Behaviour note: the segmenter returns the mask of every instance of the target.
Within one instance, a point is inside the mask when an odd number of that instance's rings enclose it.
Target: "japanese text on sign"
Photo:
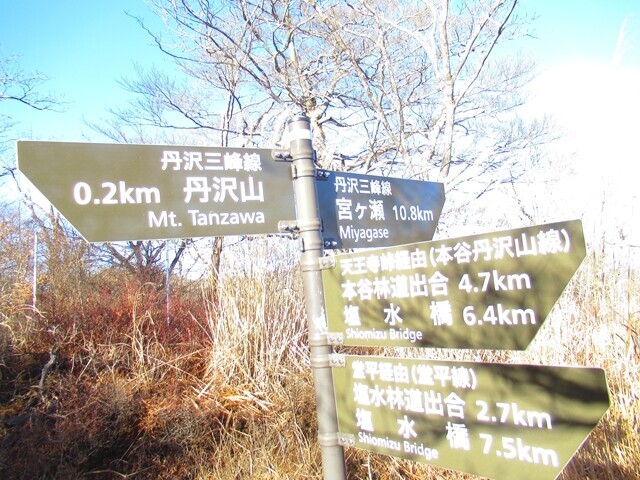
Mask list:
[[[161,162],[163,171],[168,169],[176,171],[180,170],[189,171],[195,170],[204,171],[238,171],[256,172],[262,170],[262,163],[259,153],[243,153],[231,151],[230,152],[210,151],[186,151],[182,152],[175,150],[164,150],[162,154]]]
[[[157,145],[93,144],[54,142],[26,142],[18,142],[21,169],[88,241],[106,241],[196,237],[216,235],[275,233],[279,231],[279,222],[295,218],[290,165],[272,160],[272,150],[243,148],[178,147]],[[43,174],[44,164],[55,167],[48,175]]]
[[[364,247],[394,245],[432,238],[444,200],[443,184],[348,173],[322,171],[318,183],[319,204],[323,221],[325,240],[333,240],[336,247]]]
[[[540,474],[553,478],[571,456],[608,407],[608,393],[603,371],[599,369],[573,369],[566,367],[550,367],[472,363],[374,357],[344,356],[345,366],[333,369],[341,434],[351,434],[356,447],[455,469],[461,464],[474,466],[468,472],[500,478],[510,478],[525,465],[535,469],[517,478],[543,478]],[[567,385],[584,388],[585,399],[568,394]],[[543,380],[554,385],[549,391],[538,388],[537,382]],[[513,379],[521,382],[513,386]],[[588,409],[589,421],[584,415]]]
[[[567,222],[483,235],[424,243],[338,256],[334,272],[322,272],[331,301],[328,305],[330,329],[334,332],[343,332],[346,345],[365,340],[365,345],[387,345],[391,342],[399,342],[407,347],[438,339],[438,329],[443,332],[442,338],[449,336],[448,330],[458,329],[458,339],[470,338],[459,330],[470,327],[520,329],[525,331],[523,338],[515,337],[518,348],[526,335],[533,336],[584,256],[584,244],[580,222]],[[550,261],[557,262],[558,273],[553,282],[545,281],[541,276],[549,269]],[[513,348],[513,345],[484,346],[482,342],[474,348]],[[480,333],[477,338],[484,336],[489,342],[493,335]]]

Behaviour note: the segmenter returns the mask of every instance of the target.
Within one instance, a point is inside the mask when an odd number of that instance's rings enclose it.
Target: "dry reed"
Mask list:
[[[89,274],[83,260],[60,251],[57,258],[69,258],[65,272],[44,278],[42,302],[37,311],[14,306],[28,304],[28,283],[24,277],[11,280],[21,288],[1,290],[0,413],[5,423],[0,429],[0,474],[7,479],[40,478],[93,478],[286,479],[321,478],[321,469],[316,439],[315,404],[306,340],[303,296],[294,254],[273,251],[274,239],[246,241],[223,265],[223,275],[175,287],[170,321],[167,325],[163,293],[119,275]],[[563,480],[640,478],[640,421],[637,401],[640,394],[640,361],[637,272],[623,265],[608,265],[601,256],[589,256],[527,352],[434,350],[426,351],[387,350],[392,355],[427,355],[431,358],[564,365],[602,366],[607,373],[613,406],[561,475]],[[470,479],[475,477],[348,448],[346,455],[350,479]],[[55,368],[43,376],[43,366],[56,354]]]

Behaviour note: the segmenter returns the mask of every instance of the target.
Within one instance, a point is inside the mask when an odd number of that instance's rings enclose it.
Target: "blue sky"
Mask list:
[[[154,20],[143,1],[121,0],[0,0],[0,54],[4,56],[18,55],[21,69],[26,72],[38,71],[50,79],[42,86],[62,97],[68,103],[65,114],[32,111],[18,104],[2,105],[3,109],[10,107],[14,120],[23,120],[20,130],[30,137],[41,139],[82,140],[82,135],[93,133],[83,125],[83,118],[94,122],[106,116],[106,109],[123,103],[126,94],[117,82],[123,77],[134,77],[134,63],[145,66],[166,61],[147,35],[130,15],[145,15],[150,21]]]
[[[106,110],[110,107],[124,106],[127,96],[117,81],[124,77],[134,78],[134,62],[144,66],[167,64],[166,60],[153,44],[150,38],[130,15],[144,16],[147,22],[156,27],[160,25],[143,0],[0,0],[0,55],[19,55],[23,71],[39,71],[50,79],[45,86],[69,102],[65,114],[35,112],[16,104],[2,104],[3,112],[21,121],[20,133],[28,138],[70,140],[93,140],[97,135],[84,125],[83,120],[96,121],[108,116]],[[640,43],[640,0],[522,0],[519,11],[540,16],[532,26],[537,38],[521,42],[518,47],[537,56],[542,72],[572,62],[608,63],[613,58],[619,31],[625,18],[635,18],[635,42]],[[626,65],[640,69],[640,44],[623,59]]]
[[[530,43],[531,48],[542,55],[541,62],[554,64],[566,61],[591,60],[610,60],[615,50],[619,30],[625,18],[635,17],[636,27],[636,40],[639,40],[640,30],[640,0],[526,0],[521,4],[527,12],[536,12],[539,17],[533,25],[537,38]],[[638,45],[635,54],[635,60],[628,57],[627,61],[634,62],[636,66],[640,66],[640,45]]]
[[[565,135],[558,147],[558,154],[573,158],[577,175],[568,179],[567,189],[574,198],[571,203],[596,212],[596,217],[621,215],[620,223],[631,225],[640,207],[636,192],[637,182],[629,172],[636,171],[640,156],[636,143],[638,122],[636,116],[640,106],[640,0],[521,0],[517,13],[539,16],[531,27],[536,38],[524,39],[513,46],[537,59],[540,74],[531,85],[531,100],[526,107],[532,115],[551,114]],[[43,87],[62,97],[68,104],[64,113],[34,111],[14,102],[0,102],[0,114],[8,115],[20,123],[15,132],[20,138],[44,140],[85,141],[106,141],[85,125],[84,120],[96,122],[109,117],[107,109],[126,106],[128,95],[117,83],[123,78],[135,78],[134,65],[167,67],[167,60],[153,44],[150,38],[130,15],[143,16],[154,29],[161,26],[160,20],[154,17],[143,0],[0,0],[0,56],[18,55],[21,68],[26,72],[39,71],[50,79]],[[602,198],[616,206],[606,215],[597,211]],[[565,203],[546,201],[550,209]],[[624,35],[623,49],[618,48],[621,31]],[[635,242],[640,245],[640,227]]]

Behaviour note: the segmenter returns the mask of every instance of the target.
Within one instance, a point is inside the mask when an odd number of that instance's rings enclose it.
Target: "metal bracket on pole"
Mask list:
[[[346,365],[346,355],[344,354],[338,354],[334,353],[329,356],[329,363],[331,367],[337,367],[344,368]]]
[[[325,354],[311,355],[310,361],[312,368],[327,368],[346,367],[346,354],[340,354],[332,353],[330,354]],[[329,335],[325,335],[325,341],[330,340]]]
[[[297,228],[300,232],[305,231],[319,231],[322,226],[321,220],[318,218],[313,219],[309,219],[303,220],[299,219],[297,222]]]
[[[317,333],[309,334],[308,339],[309,345],[312,346],[325,346],[329,343],[328,340],[327,335],[326,333],[316,332]]]
[[[292,168],[292,175],[293,179],[304,177],[316,177],[317,170],[314,165],[296,165],[294,164]]]
[[[318,355],[310,354],[310,364],[313,369],[325,369],[331,367],[331,362],[330,355],[326,354],[316,354]]]
[[[337,241],[330,239],[324,239],[324,248],[330,249],[334,249],[337,247],[338,243]]]
[[[325,257],[309,259],[305,261],[301,261],[301,267],[302,271],[317,271],[335,268],[336,264],[335,257],[329,256],[330,257]]]
[[[330,344],[335,347],[336,346],[340,346],[344,345],[344,337],[343,333],[339,332],[327,332],[327,339]],[[342,362],[344,362],[344,358],[343,357]],[[343,365],[345,364],[341,365],[339,366],[345,366]]]
[[[318,442],[320,446],[332,447],[333,446],[340,446],[355,447],[355,436],[352,434],[348,434],[337,432],[338,433],[324,434],[318,434]]]
[[[354,447],[355,445],[355,436],[352,434],[346,434],[338,432],[338,441],[341,446]]]
[[[322,270],[335,268],[336,264],[336,260],[335,256],[329,256],[325,257],[322,257],[319,261],[320,266],[318,267]]]
[[[314,235],[313,233],[321,231],[321,222],[319,218],[314,219],[298,220],[296,228],[297,235],[299,235],[301,239],[301,251],[304,252],[308,250],[313,251],[321,251],[324,244],[321,235]],[[304,235],[305,231],[311,233],[311,235]],[[302,258],[303,264],[306,259],[308,262],[308,258]]]
[[[330,171],[325,170],[317,169],[316,174],[316,179],[319,180],[328,180],[328,179],[330,176]]]
[[[274,150],[276,149],[272,150],[272,156],[273,160],[278,161],[292,162],[292,157],[290,152],[286,150]]]
[[[278,222],[278,229],[280,233],[292,233],[295,237],[299,232],[299,228],[296,220],[283,220]]]
[[[326,433],[324,434],[318,434],[318,444],[322,447],[334,447],[343,446],[340,442],[339,433]]]

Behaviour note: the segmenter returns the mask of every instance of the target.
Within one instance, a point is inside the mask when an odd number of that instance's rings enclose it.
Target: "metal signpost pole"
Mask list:
[[[316,187],[316,172],[309,119],[303,115],[292,119],[288,126],[290,138],[290,151],[293,161],[294,188],[297,217],[295,229],[299,233],[302,243],[302,252],[301,263],[303,274],[306,308],[308,322],[311,366],[313,370],[318,420],[318,441],[321,449],[324,480],[338,480],[346,478],[346,472],[343,447],[338,443],[338,426],[330,357],[333,351],[327,340],[327,322],[324,307],[324,296],[320,266],[323,250],[323,241],[321,231],[321,221],[319,217]]]

